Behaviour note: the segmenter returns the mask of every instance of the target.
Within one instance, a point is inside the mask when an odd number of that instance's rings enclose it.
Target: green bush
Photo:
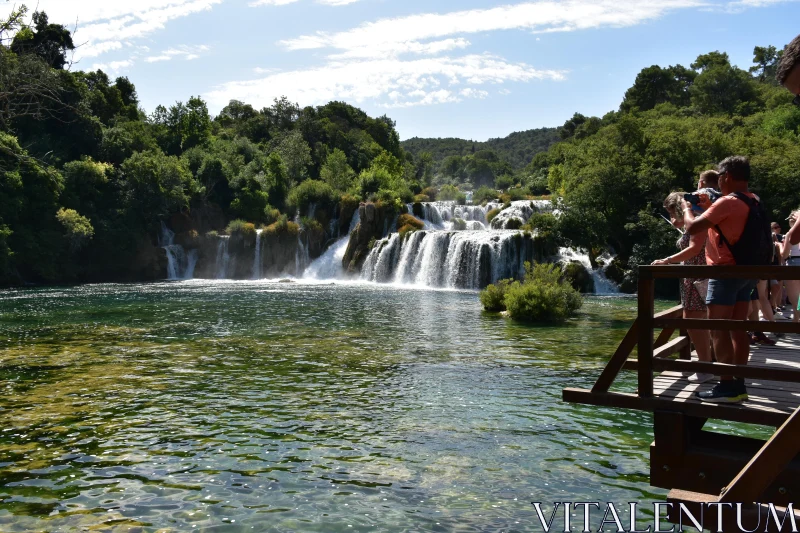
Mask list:
[[[461,194],[458,188],[452,185],[446,184],[441,187],[438,192],[435,196],[438,200],[443,201],[451,201],[456,200],[459,194]]]
[[[433,187],[426,187],[419,192],[419,194],[427,196],[429,199],[429,201],[436,201],[438,196],[437,190]]]
[[[459,192],[456,196],[455,201],[457,205],[464,205],[466,204],[466,200],[467,198],[465,193]]]
[[[281,215],[280,211],[274,207],[267,205],[264,210],[264,226],[268,226],[273,223],[277,221]]]
[[[254,237],[256,234],[256,229],[254,224],[238,219],[231,221],[227,226],[226,229],[227,234],[231,236],[238,235],[245,237]]]
[[[460,218],[454,218],[452,222],[453,222],[453,230],[465,230],[467,229],[467,225],[465,220]]]
[[[514,230],[522,228],[524,222],[520,219],[515,217],[508,219],[505,223],[505,228],[503,229],[507,229]]]
[[[582,306],[582,299],[579,292],[574,289],[570,284],[561,279],[562,273],[558,265],[550,264],[537,264],[533,266],[526,262],[526,273],[524,282],[509,286],[504,299],[505,306],[510,317],[516,320],[532,322],[562,322],[576,312]]]
[[[505,175],[495,178],[495,184],[496,188],[503,190],[510,189],[514,184],[514,178],[509,175]]]
[[[81,215],[76,210],[61,208],[56,212],[56,218],[62,225],[66,231],[66,235],[69,241],[71,250],[76,251],[85,245],[94,235],[94,229],[89,219]]]
[[[487,216],[487,220],[490,224],[494,218],[502,211],[502,209],[496,208],[494,208],[489,211],[486,216]]]
[[[416,203],[417,202],[430,202],[431,198],[427,195],[423,194],[418,194],[413,197],[413,201]]]
[[[315,203],[318,207],[325,208],[332,208],[339,201],[339,197],[331,186],[324,182],[316,180],[306,180],[301,183],[290,191],[287,200],[289,206],[299,210],[301,214],[307,213],[310,205]]]
[[[506,311],[505,299],[506,293],[509,287],[513,284],[518,284],[518,282],[513,282],[509,279],[501,280],[494,284],[488,286],[480,292],[479,298],[485,310],[493,312]]]
[[[525,200],[528,196],[529,191],[525,188],[512,188],[507,191],[506,195],[510,201]]]
[[[486,203],[495,199],[498,198],[498,194],[496,190],[486,186],[482,186],[476,190],[473,195],[473,203],[477,205]]]
[[[424,229],[424,223],[420,220],[409,214],[405,213],[398,216],[396,226],[399,230],[405,226],[409,226],[414,229],[419,230]]]
[[[271,237],[283,235],[288,235],[295,236],[299,234],[299,227],[296,223],[289,221],[287,216],[284,214],[278,218],[278,220],[264,229],[264,235]]]

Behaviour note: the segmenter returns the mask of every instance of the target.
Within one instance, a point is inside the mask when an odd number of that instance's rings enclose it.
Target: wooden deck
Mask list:
[[[714,379],[704,384],[691,383],[687,377],[695,372],[670,370],[661,372],[653,377],[653,398],[639,398],[635,391],[598,393],[590,390],[568,388],[563,391],[563,399],[569,402],[652,411],[660,410],[681,412],[694,416],[773,426],[780,426],[800,405],[800,383],[759,379],[745,379],[749,399],[741,404],[733,405],[705,403],[695,398],[694,392],[710,389],[718,380]],[[749,368],[762,368],[770,370],[791,370],[800,371],[800,334],[785,334],[775,346],[755,345],[751,347]],[[637,361],[627,361],[623,368],[629,370],[638,370]],[[692,353],[692,362],[697,361],[696,354]],[[777,322],[789,323],[785,319]]]
[[[693,506],[699,502],[768,502],[781,507],[800,501],[800,402],[800,324],[781,319],[774,322],[729,320],[683,319],[681,306],[654,314],[654,278],[679,278],[800,279],[800,266],[732,267],[639,266],[638,317],[637,318],[591,389],[566,388],[563,392],[564,401],[600,406],[652,411],[654,440],[650,448],[650,480],[652,485],[670,489],[669,501]],[[755,331],[782,333],[775,346],[753,345],[747,365],[699,362],[693,352],[687,329]],[[699,401],[694,393],[712,388],[718,379],[702,384],[690,382],[687,377],[696,372],[707,372],[716,376],[727,375],[745,379],[749,399],[739,404],[715,404]],[[715,432],[703,428],[709,418],[778,428],[769,440]],[[624,391],[612,384],[623,369],[637,372],[636,390]],[[636,349],[637,357],[630,359]]]

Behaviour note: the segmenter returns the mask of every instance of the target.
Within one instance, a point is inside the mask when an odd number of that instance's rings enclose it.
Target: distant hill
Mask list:
[[[401,146],[415,156],[422,152],[430,152],[435,162],[440,162],[445,158],[452,155],[467,155],[479,150],[488,149],[494,150],[502,160],[506,160],[516,169],[525,167],[537,153],[545,151],[552,145],[560,140],[557,128],[541,128],[512,133],[505,138],[494,138],[484,142],[480,142],[456,138],[421,138],[415,137],[401,142]]]

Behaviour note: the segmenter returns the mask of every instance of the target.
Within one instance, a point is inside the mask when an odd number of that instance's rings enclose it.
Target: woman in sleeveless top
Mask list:
[[[788,298],[793,310],[793,321],[796,322],[800,321],[800,312],[797,311],[798,307],[798,298],[800,295],[800,280],[786,280],[785,283]],[[787,265],[792,266],[796,266],[800,265],[800,244],[791,245],[785,237],[782,247],[782,256],[785,260]],[[794,226],[800,216],[800,210],[793,212],[788,219],[790,227]]]
[[[679,252],[667,258],[654,261],[652,265],[659,265],[681,263],[685,265],[706,265],[705,249],[707,237],[706,232],[690,236],[688,233],[683,233],[677,244]],[[690,278],[682,278],[679,285],[684,318],[707,318],[707,311],[704,295],[701,295],[695,283],[707,281]],[[670,216],[671,225],[682,231],[684,221],[682,204],[684,192],[674,192],[667,196],[664,202],[664,206]],[[688,330],[689,337],[694,345],[700,361],[712,362],[710,340],[710,332],[706,330]],[[689,381],[705,382],[714,377],[712,374],[697,373],[690,376]]]

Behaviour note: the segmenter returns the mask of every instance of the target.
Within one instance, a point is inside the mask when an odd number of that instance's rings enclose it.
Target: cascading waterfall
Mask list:
[[[219,241],[217,246],[216,265],[216,279],[224,279],[228,277],[228,273],[231,261],[231,257],[229,251],[229,236],[219,236]]]
[[[377,242],[362,267],[362,279],[375,282],[388,282],[438,287],[477,289],[500,279],[518,277],[524,272],[524,262],[533,259],[533,242],[516,231],[438,231],[420,230],[402,238],[397,232]]]
[[[252,271],[252,275],[253,279],[262,279],[261,250],[261,241],[262,229],[256,229],[256,237],[254,255],[254,259]]]
[[[612,295],[621,294],[616,284],[607,278],[604,274],[601,268],[594,269],[587,253],[571,248],[565,248],[563,247],[559,249],[559,258],[564,261],[575,261],[581,263],[590,273],[594,281],[595,294],[604,295]],[[601,257],[607,262],[613,258],[610,256]]]
[[[350,223],[348,233],[346,236],[339,239],[332,245],[319,257],[312,262],[305,270],[302,277],[308,279],[334,279],[342,277],[344,271],[342,263],[348,244],[350,235],[353,231],[360,221],[359,211],[356,209]]]
[[[175,233],[169,229],[163,221],[161,223],[161,233],[159,237],[159,244],[165,250],[167,259],[167,278],[171,280],[190,279],[193,275],[194,270],[198,257],[197,250],[191,250],[187,253],[182,246],[178,244],[174,244]]]

